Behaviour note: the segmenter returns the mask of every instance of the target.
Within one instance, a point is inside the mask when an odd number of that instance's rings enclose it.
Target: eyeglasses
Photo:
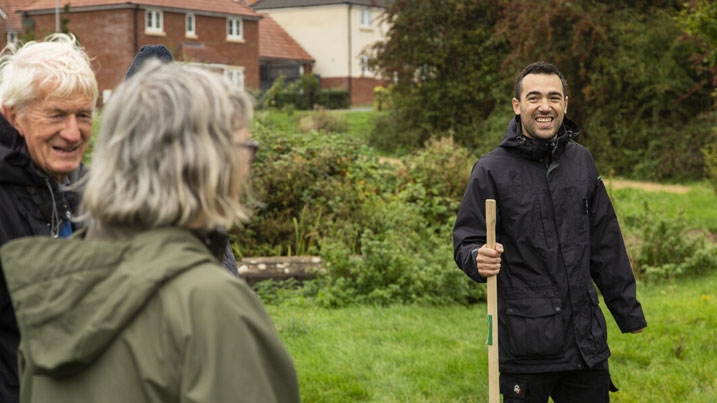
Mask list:
[[[249,162],[252,163],[254,162],[256,153],[259,147],[259,143],[257,141],[253,140],[248,140],[245,142],[236,142],[234,143],[236,147],[246,149],[248,150],[250,154],[250,158]]]

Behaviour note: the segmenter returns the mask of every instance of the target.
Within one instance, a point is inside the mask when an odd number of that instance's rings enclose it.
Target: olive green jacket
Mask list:
[[[269,316],[246,283],[225,271],[200,238],[191,232],[174,228],[165,228],[120,237],[56,239],[28,238],[12,241],[0,249],[0,256],[21,334],[19,357],[21,402],[100,402],[104,403],[181,402],[294,402],[299,400],[297,379],[291,358],[283,346]]]

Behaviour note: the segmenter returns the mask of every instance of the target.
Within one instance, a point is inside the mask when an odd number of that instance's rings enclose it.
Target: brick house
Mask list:
[[[381,78],[376,76],[368,69],[366,56],[362,54],[363,50],[376,42],[384,39],[387,28],[381,22],[380,16],[386,7],[387,0],[257,0],[251,5],[255,10],[268,14],[315,59],[313,70],[320,78],[322,88],[341,88],[349,91],[352,105],[372,103],[374,87],[386,83]]]
[[[122,81],[138,50],[145,44],[163,44],[171,50],[176,60],[200,64],[224,74],[236,85],[250,89],[260,89],[259,56],[259,22],[262,17],[242,1],[222,0],[71,0],[69,12],[63,12],[68,0],[59,0],[60,13],[56,13],[56,0],[24,1],[25,5],[17,6],[16,10],[22,17],[22,25],[33,32],[36,38],[41,38],[58,29],[58,21],[63,21],[69,31],[75,34],[92,58],[101,94],[100,103],[111,94],[112,89]]]
[[[21,16],[14,11],[28,1],[26,0],[0,0],[0,49],[5,47],[9,43],[13,43],[17,44],[23,29]]]

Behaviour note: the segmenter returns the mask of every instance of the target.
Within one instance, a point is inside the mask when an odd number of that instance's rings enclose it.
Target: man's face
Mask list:
[[[69,174],[78,168],[86,151],[92,131],[93,111],[93,106],[91,98],[84,95],[73,95],[65,98],[53,97],[43,97],[18,111],[13,108],[6,112],[6,117],[25,139],[30,156],[37,166],[59,182]]]
[[[560,78],[553,74],[529,74],[522,79],[521,98],[511,100],[515,114],[520,115],[523,134],[528,137],[538,139],[551,139],[555,137],[562,124],[564,116],[567,111],[568,100],[564,93]]]

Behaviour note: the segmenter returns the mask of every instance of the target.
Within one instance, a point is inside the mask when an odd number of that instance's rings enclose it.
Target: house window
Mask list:
[[[361,17],[360,26],[364,28],[370,28],[371,26],[371,10],[368,8],[362,8],[361,11]]]
[[[18,34],[19,33],[10,31],[11,32],[7,32],[7,44],[10,44],[17,45],[18,41]]]
[[[365,55],[361,55],[360,58],[360,62],[362,76],[363,75],[367,73],[370,72],[369,63],[369,56]]]
[[[238,18],[227,18],[227,39],[243,39],[243,27],[242,20]]]
[[[145,24],[145,28],[147,32],[163,32],[163,15],[161,10],[151,9],[147,9],[146,12]]]
[[[191,13],[187,13],[185,18],[185,22],[186,28],[185,36],[189,37],[193,37],[196,36],[196,29],[195,24],[196,18],[195,20],[195,15]]]
[[[242,69],[234,68],[228,68],[225,72],[226,77],[232,82],[232,84],[240,89],[244,89],[244,73]]]

